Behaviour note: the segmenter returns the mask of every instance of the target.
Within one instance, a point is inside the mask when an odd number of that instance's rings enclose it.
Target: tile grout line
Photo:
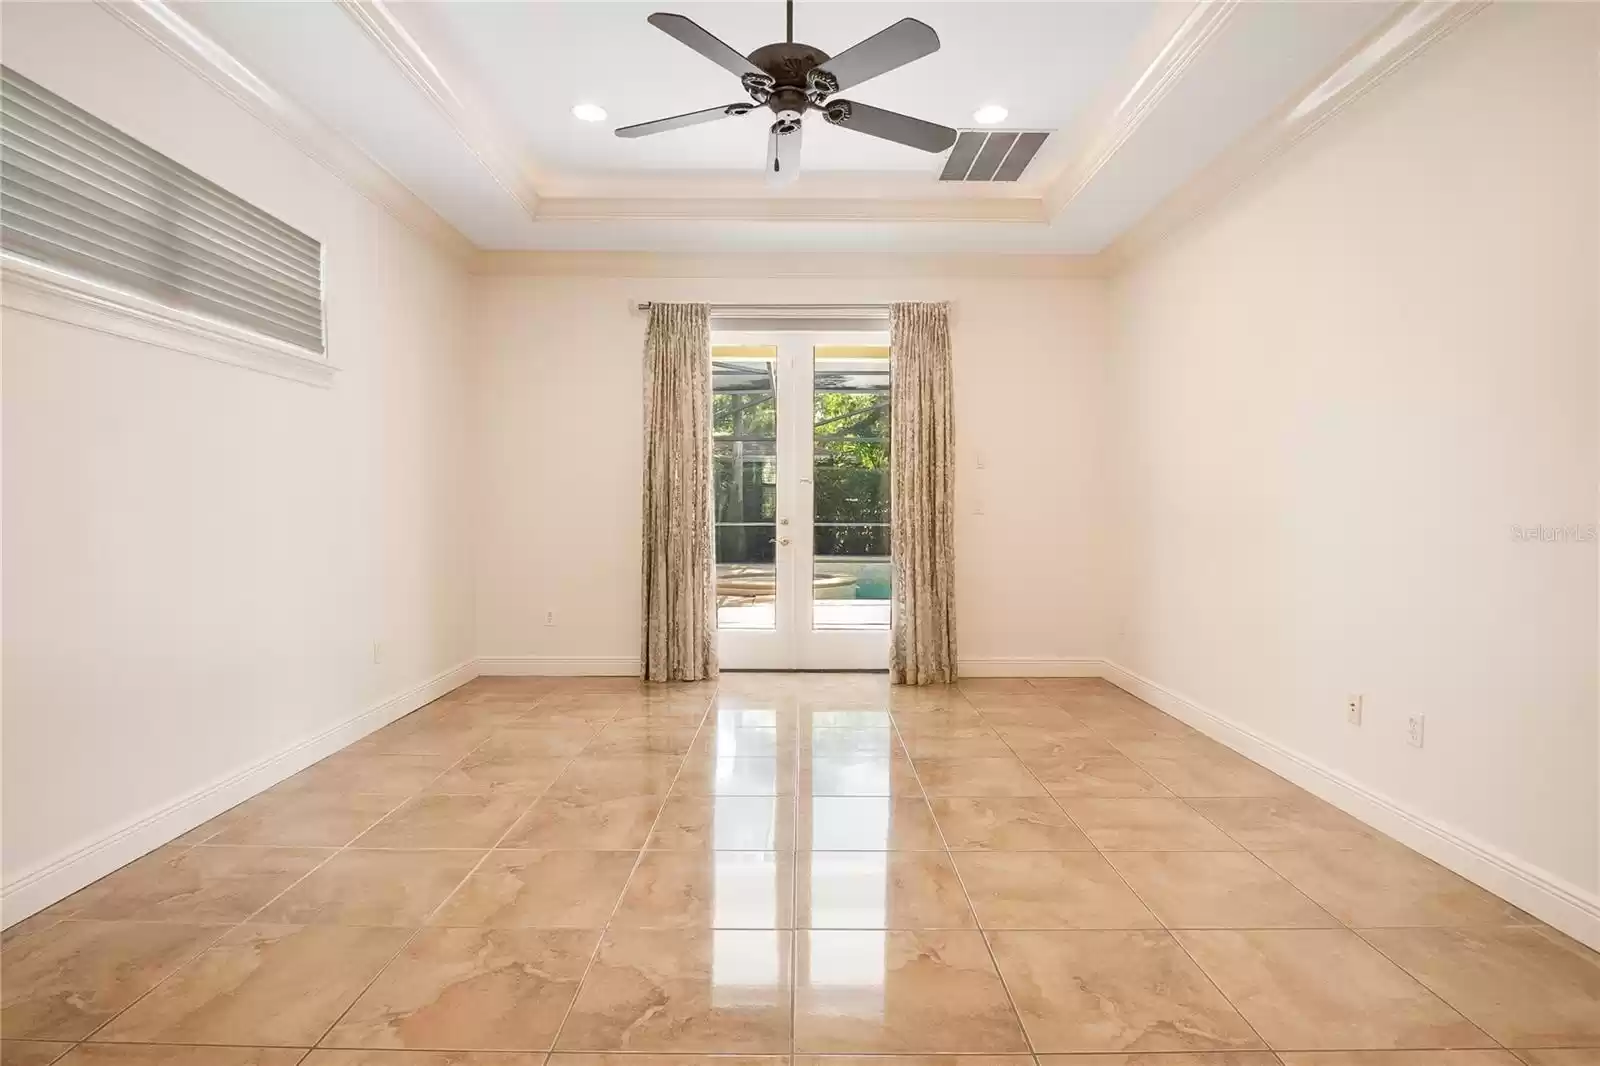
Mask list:
[[[371,978],[325,1030],[313,1045],[313,1050],[317,1049],[348,1015],[353,1008],[429,926],[429,921],[439,913],[481,867],[499,846],[546,795],[556,782],[577,760],[615,718],[618,711],[606,719],[591,733],[588,741],[568,758],[562,769],[516,817],[509,821],[506,828],[467,874],[445,898],[428,913],[395,952],[376,970]],[[534,713],[549,698],[553,690],[548,689],[532,701],[528,713]],[[489,737],[473,751],[489,743]],[[525,718],[525,714],[518,714],[517,719]],[[493,927],[481,927],[486,930]]]
[[[1152,771],[1131,754],[1120,747],[1115,740],[1100,733],[1091,722],[1083,722],[1085,726],[1160,783],[1187,809],[1214,827],[1228,839],[1239,845],[1240,851],[1219,852],[1215,851],[1205,852],[1211,854],[1246,854],[1283,881],[1294,891],[1320,909],[1335,921],[1339,923],[1338,930],[1353,934],[1370,947],[1441,1003],[1448,1007],[1466,1022],[1490,1039],[1495,1041],[1495,1038],[1469,1019],[1453,1005],[1418,980],[1405,969],[1361,935],[1359,930],[1311,899],[1295,885],[1263,861],[1254,849],[1249,848],[1244,842],[1238,839],[1191,804],[1188,800],[1200,798],[1258,798],[1254,797],[1207,797],[1183,796],[1174,791]],[[1174,929],[1155,912],[1116,866],[1107,859],[1107,863],[1129,889],[1151,912],[1170,938],[1193,964],[1207,979],[1229,1005],[1245,1022],[1262,1042],[1263,1047],[1272,1048],[1233,1001],[1198,961],[1190,950],[1175,933],[1188,930]],[[1253,927],[1226,927],[1232,931],[1248,931]],[[1494,1046],[1501,1050],[1508,1050],[1497,1039]],[[1248,760],[1254,765],[1267,772],[1272,773],[1252,760]],[[1166,717],[1172,717],[1156,708],[1151,709]],[[1096,845],[1104,859],[1106,853]],[[1259,798],[1272,799],[1278,797],[1266,796]],[[1278,931],[1274,929],[1265,929],[1262,931]],[[1321,929],[1328,929],[1334,927],[1317,927]],[[1280,1049],[1271,1049],[1275,1052]]]
[[[595,946],[586,965],[575,986],[572,998],[569,1002],[550,1038],[551,1047],[546,1054],[546,1063],[557,1051],[561,1037],[587,982],[597,963],[613,922],[643,861],[649,840],[654,834],[674,788],[688,760],[688,754],[680,758],[671,781],[662,795],[660,805],[636,852],[634,864],[623,884],[609,916],[600,929]],[[720,686],[720,679],[713,687],[700,717],[689,751],[698,740],[715,706],[716,695]]]
[[[244,918],[236,922],[230,924],[224,923],[216,923],[220,926],[224,926],[215,938],[206,943],[203,947],[190,956],[186,958],[142,993],[137,996],[122,1008],[113,1014],[83,1037],[77,1041],[74,1047],[91,1042],[94,1036],[125,1014],[165,984],[180,972],[184,970],[193,963],[216,946],[229,935],[249,922],[251,918],[282,896],[284,892],[288,891],[298,884],[317,870],[321,868],[349,847],[349,842],[344,846],[339,848],[333,849],[331,853],[284,889],[275,895],[260,907],[257,908]],[[356,834],[351,843],[361,835],[370,830],[372,826],[383,820],[406,803],[426,789],[427,784],[423,784],[415,793],[414,792],[384,815],[379,816],[374,822],[365,829]],[[449,765],[433,778],[429,780],[428,784],[430,784],[445,773],[452,767],[464,759],[469,752],[468,752]],[[190,854],[205,841],[197,841],[187,846],[180,851],[180,856]],[[250,797],[220,813],[215,817],[221,817],[236,808],[243,805],[256,797]],[[166,923],[151,923],[154,924],[186,924],[205,925],[210,923],[201,922],[185,923],[168,922]],[[348,750],[349,746],[332,753],[324,758],[331,758]],[[219,847],[224,846],[232,846],[247,847],[250,845],[215,845]],[[307,847],[301,850],[325,850],[319,848]],[[207,840],[212,839],[219,834],[213,833],[210,837],[204,838]],[[445,699],[450,693],[447,693],[439,699]],[[471,750],[476,750],[477,747],[482,745],[477,745]],[[126,868],[126,866],[117,868],[120,870]],[[418,712],[425,708],[418,708]],[[282,847],[290,847],[287,844]],[[312,766],[318,765],[314,762]],[[325,760],[318,760],[319,763]],[[264,792],[257,795],[264,795]],[[112,871],[113,874],[119,871]],[[312,767],[306,767],[307,770]],[[111,873],[105,876],[111,876]]]
[[[949,844],[942,825],[934,813],[925,788],[920,779],[920,773],[908,753],[907,758],[937,832],[945,847],[943,853],[954,873],[972,917],[975,929],[982,943],[1012,1013],[1012,1018],[1022,1036],[1026,1055],[1036,1056],[1038,1052],[999,964],[986,930],[971,900],[971,896]],[[981,712],[956,688],[956,696],[981,718]],[[899,720],[890,710],[890,716],[896,735],[900,733]]]

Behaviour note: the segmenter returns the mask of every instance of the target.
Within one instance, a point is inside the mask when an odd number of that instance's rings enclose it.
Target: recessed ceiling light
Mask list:
[[[588,122],[601,122],[607,118],[607,112],[598,105],[586,103],[579,103],[572,108],[573,115],[580,120]]]
[[[1008,111],[1004,106],[996,105],[988,105],[978,109],[973,116],[975,122],[984,125],[990,125],[1000,123],[1008,117]]]

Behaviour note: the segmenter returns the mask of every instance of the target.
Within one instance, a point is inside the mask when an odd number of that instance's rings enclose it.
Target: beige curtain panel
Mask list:
[[[956,630],[954,586],[954,467],[951,348],[948,304],[896,303],[891,309],[891,544],[893,588],[890,674],[892,683],[914,685],[950,683],[957,679]]]
[[[651,304],[646,346],[645,446],[643,492],[641,676],[650,681],[694,681],[716,676],[714,561],[711,537],[711,382],[709,308],[705,304]]]

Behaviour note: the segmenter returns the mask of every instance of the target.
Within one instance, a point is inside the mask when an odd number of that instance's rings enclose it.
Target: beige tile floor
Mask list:
[[[709,1057],[724,1066],[1034,1066],[1177,1066],[1600,1066],[1600,957],[1114,687],[1095,680],[976,680],[946,689],[893,690],[877,675],[726,675],[718,684],[653,688],[618,679],[481,679],[339,753],[8,931],[0,951],[2,1066],[685,1066]]]

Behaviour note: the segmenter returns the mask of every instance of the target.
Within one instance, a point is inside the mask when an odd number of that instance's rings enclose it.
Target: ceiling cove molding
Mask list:
[[[466,261],[474,252],[476,247],[388,171],[339,133],[266,83],[224,49],[161,0],[98,0],[101,7],[206,81],[361,194],[453,258]]]
[[[509,146],[509,139],[500,132],[500,124],[491,118],[479,95],[469,93],[460,76],[453,79],[463,85],[461,93],[454,89],[438,63],[401,23],[390,7],[381,0],[334,0],[337,4],[442,116],[470,152],[504,191],[513,198],[530,218],[539,212],[540,194],[518,160],[520,155]]]
[[[1104,275],[1104,263],[1100,256],[1024,254],[918,255],[842,252],[837,254],[809,253],[796,255],[694,254],[627,252],[482,251],[477,255],[472,272],[487,276],[627,278],[1065,278],[1096,278]]]
[[[1167,31],[1165,23],[1158,28],[1156,40],[1161,42],[1152,59],[1135,59],[1136,73],[1127,89],[1117,88],[1103,100],[1087,121],[1083,147],[1063,171],[1045,190],[1043,205],[1047,219],[1053,219],[1097,177],[1183,78],[1198,57],[1238,10],[1243,0],[1200,0],[1192,4],[1174,29]],[[1140,54],[1148,54],[1150,44]]]
[[[646,198],[546,198],[541,201],[538,215],[541,220],[594,221],[621,220],[660,220],[781,222],[964,222],[1046,224],[1042,199],[1005,198],[916,200],[824,198],[717,198],[695,197]]]
[[[1110,245],[1102,254],[1112,270],[1121,268],[1224,200],[1305,138],[1489,5],[1490,0],[1412,0],[1349,52],[1333,70],[1209,164]]]

